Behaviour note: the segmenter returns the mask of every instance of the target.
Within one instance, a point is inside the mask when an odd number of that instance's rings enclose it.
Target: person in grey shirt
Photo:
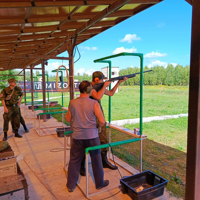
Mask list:
[[[72,143],[70,153],[70,158],[68,170],[68,174],[67,187],[69,192],[73,192],[76,186],[77,180],[78,182],[79,173],[81,165],[81,161],[83,160],[86,148],[89,147],[100,145],[100,142],[98,134],[105,122],[105,120],[102,112],[100,106],[97,101],[89,98],[90,94],[91,96],[92,86],[89,81],[82,81],[79,86],[80,93],[80,97],[76,99],[71,100],[69,104],[68,111],[65,117],[67,122],[71,122],[72,127],[73,131],[72,138]],[[100,189],[107,186],[110,182],[108,180],[104,180],[104,175],[102,162],[101,153],[100,149],[89,152],[91,157],[92,166],[96,189]],[[96,117],[98,118],[100,124],[96,124]]]

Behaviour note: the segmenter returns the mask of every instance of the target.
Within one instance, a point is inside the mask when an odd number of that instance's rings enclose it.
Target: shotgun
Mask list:
[[[115,77],[108,80],[108,81],[113,82],[118,80],[122,80],[125,78],[123,77],[132,78],[134,77],[138,74],[140,74],[140,72],[132,74],[121,76]],[[93,89],[95,89],[97,91],[101,90],[102,86],[103,88],[104,83],[105,82],[97,84],[96,83],[93,87]],[[143,71],[143,73],[150,72],[154,70],[146,70],[148,71]]]

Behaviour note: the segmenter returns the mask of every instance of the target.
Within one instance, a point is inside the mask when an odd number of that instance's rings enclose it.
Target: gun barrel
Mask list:
[[[122,80],[125,78],[123,77],[132,78],[134,77],[138,74],[140,74],[140,72],[132,74],[121,76],[115,77],[108,80],[109,81],[113,82],[118,80]],[[148,71],[143,71],[143,73],[150,72],[154,70],[146,70]]]

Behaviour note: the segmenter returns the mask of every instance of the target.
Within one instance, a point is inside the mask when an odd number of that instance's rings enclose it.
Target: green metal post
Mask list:
[[[109,56],[95,60],[93,61],[96,62],[103,62],[103,61],[108,59],[117,57],[122,56],[136,56],[140,57],[140,134],[141,138],[140,142],[141,140],[140,151],[140,172],[142,172],[142,141],[143,125],[143,120],[142,122],[143,114],[143,54],[137,53],[121,53],[119,54],[114,55],[110,56]],[[111,75],[111,70],[110,73]]]
[[[115,55],[109,56],[94,60],[94,62],[100,62],[104,61],[104,63],[106,59],[107,59],[123,56],[136,56],[140,57],[140,73],[141,71],[140,78],[140,135],[142,135],[142,125],[143,109],[143,54],[139,53],[119,53],[121,54],[117,54]]]
[[[105,60],[107,61],[100,60],[99,61],[95,61],[93,62],[104,63],[108,63],[109,65],[109,80],[111,77],[111,68],[112,64],[111,66],[111,61]],[[111,96],[109,96],[109,106],[108,110],[109,108],[108,112],[109,124],[111,121]],[[109,90],[111,90],[111,83],[109,86]]]
[[[63,71],[59,71],[61,72],[62,82],[62,90],[63,88]],[[63,106],[64,103],[63,94],[63,90],[62,93],[62,108],[64,105]]]
[[[142,135],[143,131],[143,55],[141,55],[140,58],[140,135]]]

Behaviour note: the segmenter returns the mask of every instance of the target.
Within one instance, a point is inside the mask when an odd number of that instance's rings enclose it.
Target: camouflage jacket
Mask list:
[[[22,90],[20,87],[16,86],[14,89],[14,93],[13,90],[9,87],[7,87],[2,90],[0,96],[0,100],[2,100],[0,101],[5,100],[5,104],[8,105],[13,105],[18,103],[19,97],[21,97],[23,95]],[[6,97],[9,95],[11,95],[12,91],[13,93],[10,99],[8,100],[6,100]]]

